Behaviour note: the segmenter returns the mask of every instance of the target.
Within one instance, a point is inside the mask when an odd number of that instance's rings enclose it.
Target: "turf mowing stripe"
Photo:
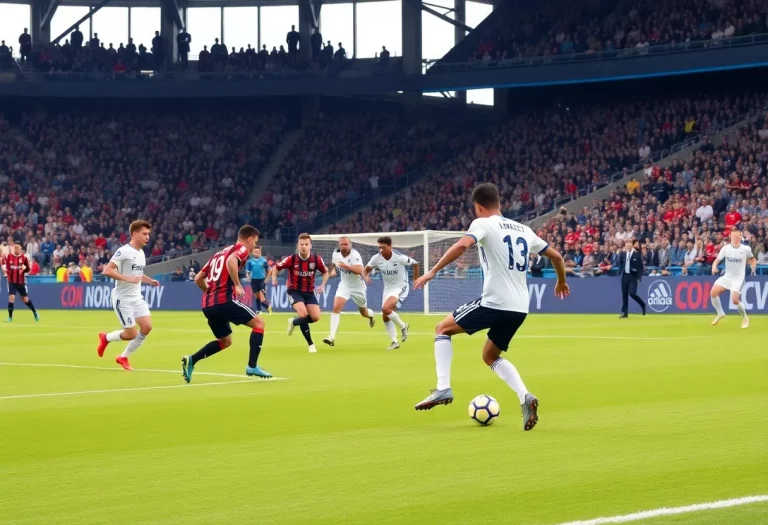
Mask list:
[[[81,365],[61,364],[29,363],[20,363],[0,362],[0,366],[40,367],[69,368],[114,371],[120,372],[125,370],[115,367],[102,367]],[[202,372],[194,371],[195,376],[203,375],[221,377],[229,377],[242,379],[244,374],[213,373],[215,372]],[[133,372],[167,373],[176,374],[181,374],[181,370],[143,369],[134,367]],[[281,377],[273,377],[274,380],[283,380],[288,379]]]
[[[595,525],[618,524],[631,522],[663,516],[667,516],[701,511],[725,508],[768,501],[768,495],[759,495],[746,497],[723,500],[707,503],[695,504],[686,506],[666,508],[662,508],[619,516],[597,518],[588,520],[565,522],[557,525]]]
[[[173,385],[127,388],[121,389],[109,389],[82,391],[68,392],[43,393],[5,396],[1,396],[0,400],[24,399],[29,398],[51,397],[72,396],[78,395],[97,394],[121,392],[142,391],[168,389],[197,387],[216,386],[245,383],[252,383],[257,381],[246,378],[245,380],[229,381],[206,383],[200,383]]]

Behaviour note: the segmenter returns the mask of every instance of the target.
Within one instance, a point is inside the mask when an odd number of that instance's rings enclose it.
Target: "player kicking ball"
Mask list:
[[[318,352],[311,337],[310,324],[317,322],[320,318],[320,308],[315,292],[323,293],[330,273],[321,256],[311,252],[312,244],[310,235],[306,233],[301,233],[298,238],[297,252],[276,263],[272,270],[272,285],[277,287],[277,277],[279,272],[284,269],[288,269],[287,290],[288,298],[298,317],[289,319],[287,332],[290,336],[297,325],[299,327],[308,345],[308,352],[313,353]],[[322,276],[322,284],[315,290],[315,272],[320,272]]]
[[[121,340],[129,342],[122,353],[115,361],[126,370],[132,370],[128,358],[142,345],[152,329],[150,310],[141,293],[141,284],[145,283],[156,287],[161,283],[144,275],[146,261],[143,249],[148,243],[152,228],[149,222],[142,220],[136,220],[130,224],[129,230],[131,241],[117,250],[103,271],[103,275],[115,280],[115,286],[111,292],[112,306],[123,329],[105,333],[99,333],[98,356],[102,358],[109,343]]]
[[[400,347],[396,332],[395,325],[401,330],[401,342],[407,341],[409,325],[402,320],[397,312],[409,294],[409,277],[407,267],[413,265],[413,277],[414,281],[418,280],[420,273],[419,263],[410,257],[392,250],[392,239],[386,235],[377,239],[379,252],[372,257],[365,268],[364,278],[368,281],[371,273],[375,270],[381,273],[384,284],[382,303],[382,316],[386,330],[392,342],[386,350],[394,350]]]
[[[238,276],[259,238],[259,232],[254,226],[246,225],[239,229],[237,242],[215,253],[195,277],[194,282],[203,291],[202,304],[202,311],[215,338],[194,354],[182,358],[182,373],[186,382],[190,383],[196,365],[201,361],[231,346],[232,342],[232,330],[230,324],[249,326],[252,329],[249,342],[249,356],[245,375],[271,379],[271,374],[258,366],[258,359],[262,348],[265,323],[260,316],[241,301],[246,295]]]
[[[498,189],[494,184],[482,183],[473,190],[472,199],[476,216],[465,236],[448,249],[436,265],[413,285],[420,289],[442,269],[460,257],[469,248],[477,243],[484,275],[483,292],[481,298],[462,305],[438,324],[435,330],[435,354],[437,377],[437,386],[428,397],[415,406],[415,410],[428,410],[436,406],[452,403],[453,397],[450,382],[451,363],[453,354],[451,336],[462,333],[472,334],[488,328],[487,337],[482,354],[483,360],[517,395],[522,408],[524,431],[532,430],[537,423],[539,400],[529,392],[515,366],[501,356],[508,349],[509,343],[527,316],[529,309],[529,296],[526,273],[531,252],[546,256],[551,260],[557,275],[554,295],[563,299],[571,293],[565,279],[565,265],[562,256],[541,239],[528,227],[502,216]]]
[[[372,329],[375,323],[374,312],[367,307],[367,293],[366,282],[363,277],[364,267],[359,252],[352,247],[352,243],[348,237],[341,237],[338,242],[338,247],[332,255],[332,265],[330,277],[335,277],[338,271],[341,275],[341,282],[337,289],[334,301],[330,324],[330,335],[322,341],[329,346],[335,346],[335,337],[340,323],[341,313],[345,305],[350,298],[354,301],[361,315],[369,321],[369,325]]]
[[[15,242],[11,252],[4,257],[3,270],[6,276],[8,287],[8,318],[6,322],[12,322],[13,318],[15,299],[16,294],[20,295],[24,304],[32,311],[35,321],[38,322],[40,318],[38,313],[28,294],[25,278],[26,274],[30,272],[31,266],[30,262],[27,256],[22,251],[21,243]]]
[[[749,324],[749,319],[746,313],[746,309],[741,301],[741,289],[744,283],[747,263],[751,265],[752,275],[756,274],[757,259],[752,254],[750,247],[741,243],[742,233],[737,230],[733,230],[730,235],[730,243],[721,249],[712,266],[712,274],[717,276],[719,263],[725,259],[725,267],[724,274],[716,280],[710,292],[711,302],[717,313],[711,325],[716,325],[726,316],[720,300],[719,295],[727,290],[731,292],[731,301],[737,308],[742,318],[741,328],[747,328]]]

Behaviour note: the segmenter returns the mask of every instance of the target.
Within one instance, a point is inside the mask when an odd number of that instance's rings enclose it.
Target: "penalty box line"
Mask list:
[[[618,516],[597,518],[588,520],[573,521],[557,524],[560,525],[600,525],[619,524],[632,522],[660,517],[733,507],[763,502],[768,502],[768,495],[751,496],[721,500],[707,503],[703,503],[677,507],[664,507],[656,509]]]

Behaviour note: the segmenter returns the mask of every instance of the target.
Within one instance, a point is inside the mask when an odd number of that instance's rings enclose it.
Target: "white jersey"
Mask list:
[[[480,262],[484,273],[483,291],[481,301],[482,306],[494,309],[527,313],[529,309],[529,294],[527,284],[527,272],[530,253],[541,253],[548,247],[547,243],[536,235],[529,227],[499,215],[489,217],[474,219],[467,234],[475,239],[479,247]]]
[[[385,259],[380,253],[375,254],[368,263],[366,267],[376,269],[381,273],[384,283],[384,288],[387,289],[409,287],[408,280],[409,277],[407,267],[417,264],[417,261],[403,254],[393,251],[389,260]]]
[[[365,288],[365,282],[362,276],[348,270],[338,267],[338,263],[342,262],[352,266],[363,266],[363,261],[358,251],[353,248],[347,256],[343,256],[341,252],[337,249],[332,253],[332,264],[336,267],[341,279],[341,284],[342,284],[350,288]]]
[[[146,259],[143,250],[138,250],[134,248],[128,243],[117,250],[110,261],[114,263],[117,267],[117,272],[126,277],[136,276],[140,277],[144,275],[144,270],[146,263]],[[141,290],[141,283],[131,283],[123,281],[116,281],[114,291],[115,298],[124,301],[132,301],[142,299]]]
[[[746,245],[741,245],[735,248],[729,243],[719,251],[718,259],[725,261],[725,270],[724,277],[736,281],[744,281],[746,272],[746,263],[753,258],[750,247]]]

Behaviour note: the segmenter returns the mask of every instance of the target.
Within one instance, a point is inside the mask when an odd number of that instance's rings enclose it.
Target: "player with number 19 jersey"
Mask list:
[[[230,255],[234,255],[238,260],[238,268],[242,269],[245,265],[249,255],[247,247],[240,243],[235,243],[214,254],[211,258],[201,270],[207,276],[206,280],[208,287],[203,295],[202,302],[203,308],[226,303],[231,301],[240,302],[234,295],[234,284],[229,275],[229,272],[226,266],[226,261]]]

